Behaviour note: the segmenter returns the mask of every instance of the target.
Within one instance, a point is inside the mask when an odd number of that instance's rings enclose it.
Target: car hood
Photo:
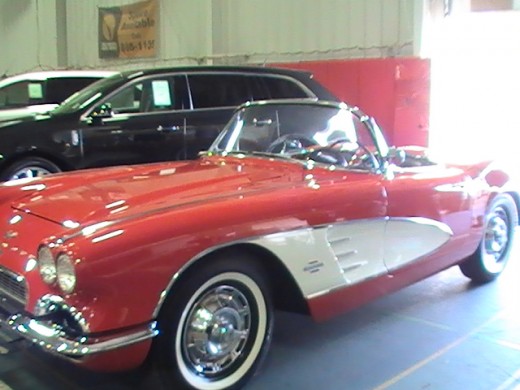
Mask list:
[[[13,109],[6,109],[0,110],[0,122],[10,121],[18,119],[30,118],[34,118],[38,115],[47,113],[58,106],[55,104],[44,104],[42,105],[36,105]]]
[[[213,157],[193,161],[140,165],[88,170],[55,175],[20,186],[20,190],[25,189],[26,194],[11,203],[13,208],[65,225],[82,226],[103,221],[117,220],[137,215],[164,212],[169,209],[185,206],[192,206],[234,196],[243,197],[255,192],[271,191],[277,188],[294,185],[294,181],[301,181],[302,169],[299,164],[275,162],[258,159],[255,162],[231,158],[221,159]]]

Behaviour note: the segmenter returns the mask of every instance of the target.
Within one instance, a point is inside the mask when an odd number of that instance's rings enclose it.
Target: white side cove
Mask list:
[[[447,242],[453,234],[450,228],[445,224],[432,220],[424,218],[390,218],[387,223],[385,237],[385,252],[384,261],[386,266],[390,271],[398,268],[432,252]]]
[[[249,241],[267,249],[278,256],[292,274],[304,295],[307,299],[322,295],[338,288],[359,283],[410,263],[436,250],[448,241],[452,235],[451,229],[446,225],[439,222],[423,218],[384,218],[371,220],[362,220],[268,235]]]

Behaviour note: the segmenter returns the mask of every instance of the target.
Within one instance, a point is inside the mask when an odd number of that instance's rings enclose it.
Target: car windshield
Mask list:
[[[379,157],[383,148],[386,154],[386,145],[381,135],[374,133],[380,130],[373,126],[373,122],[358,111],[342,105],[332,105],[320,103],[269,103],[265,104],[251,104],[239,109],[211,147],[210,152],[224,154],[234,154],[238,153],[318,162],[347,168],[368,169],[377,169],[380,164]]]
[[[119,74],[102,79],[91,84],[85,88],[73,94],[51,112],[52,115],[69,114],[90,107],[123,83],[124,79],[122,75]]]

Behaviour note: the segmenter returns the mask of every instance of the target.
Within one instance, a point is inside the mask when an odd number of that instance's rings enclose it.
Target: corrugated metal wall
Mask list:
[[[294,61],[339,58],[357,58],[413,55],[414,23],[414,10],[416,5],[422,3],[414,0],[272,0],[252,1],[230,0],[214,0],[213,15],[213,51],[215,55],[246,62]]]
[[[415,10],[421,6],[423,0],[245,0],[160,0],[159,34],[160,38],[158,59],[145,60],[148,64],[211,63],[240,63],[307,60],[312,59],[381,57],[414,55]],[[69,67],[131,66],[132,62],[99,60],[97,50],[97,7],[104,7],[128,4],[128,0],[67,1],[68,49]]]
[[[56,19],[56,0],[0,0],[0,76],[9,75],[23,71],[57,67],[57,42]]]
[[[247,63],[356,58],[373,58],[416,55],[422,20],[416,16],[426,0],[195,0],[159,0],[159,44],[157,58],[132,61],[98,59],[98,8],[130,4],[133,0],[91,0],[87,1],[55,0],[0,0],[0,22],[1,44],[0,73],[12,74],[36,68],[131,67],[138,64],[157,65],[207,63]]]

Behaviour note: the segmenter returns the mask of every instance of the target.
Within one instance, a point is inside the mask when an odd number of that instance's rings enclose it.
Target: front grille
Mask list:
[[[26,302],[26,282],[24,277],[13,272],[2,266],[0,266],[0,295],[4,295],[8,297],[17,301],[25,306]]]

